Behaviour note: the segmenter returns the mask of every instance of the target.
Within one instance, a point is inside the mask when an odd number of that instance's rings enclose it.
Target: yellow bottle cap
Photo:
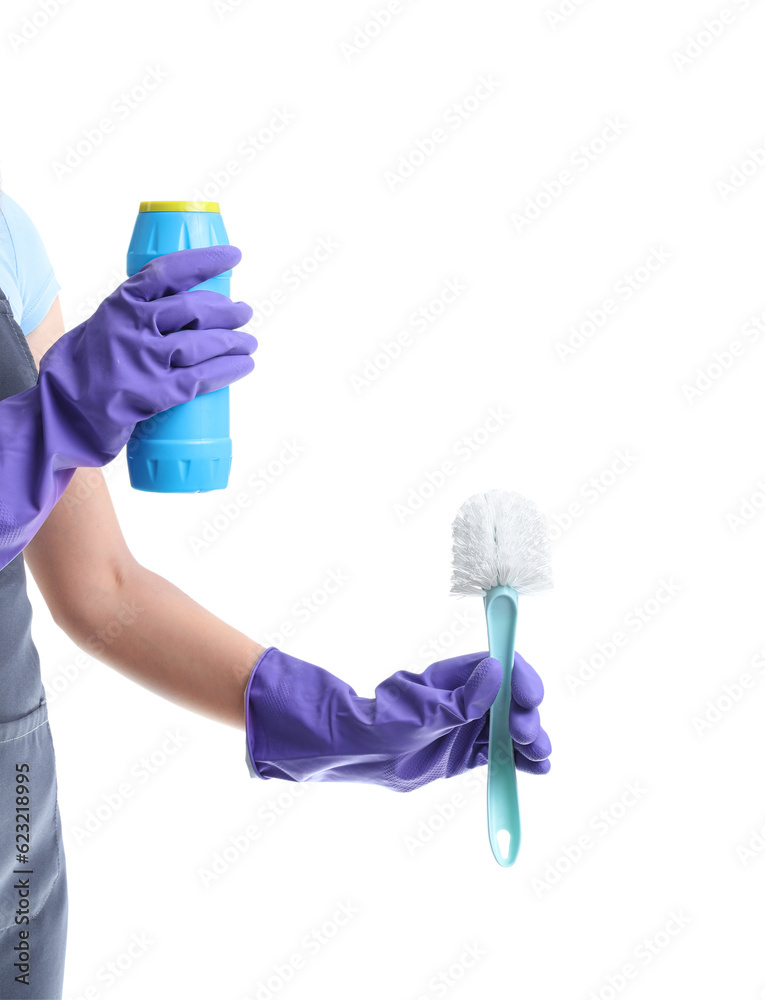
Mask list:
[[[215,202],[189,201],[145,201],[140,203],[139,212],[211,212],[220,213],[219,203]]]

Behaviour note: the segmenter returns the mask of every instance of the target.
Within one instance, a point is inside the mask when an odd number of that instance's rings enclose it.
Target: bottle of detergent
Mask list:
[[[137,490],[166,493],[191,493],[225,489],[228,483],[232,459],[232,444],[229,427],[229,386],[199,395],[192,400],[175,406],[137,424],[126,447],[130,484]],[[155,257],[181,250],[230,243],[216,202],[151,201],[141,203],[127,254],[127,275],[131,276]],[[231,269],[194,287],[216,291],[230,296]]]

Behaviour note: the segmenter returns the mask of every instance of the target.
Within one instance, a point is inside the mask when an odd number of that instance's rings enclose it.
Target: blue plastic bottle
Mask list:
[[[166,493],[195,493],[227,488],[232,458],[232,445],[229,428],[229,390],[227,386],[219,390],[201,394],[191,401],[177,405],[137,424],[126,448],[130,482],[137,490]],[[141,202],[127,256],[127,273],[129,277],[155,257],[179,250],[225,244],[229,242],[217,202]],[[230,294],[230,281],[232,270],[193,287]]]

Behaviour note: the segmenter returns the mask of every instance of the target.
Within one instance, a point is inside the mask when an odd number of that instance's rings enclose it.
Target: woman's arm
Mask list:
[[[93,469],[76,471],[68,488],[23,553],[55,621],[79,646],[137,682],[187,708],[233,726],[244,728],[244,692],[247,680],[264,647],[210,613],[173,584],[136,562],[124,539],[101,470]],[[65,332],[58,297],[43,321],[28,337],[28,343],[37,364],[47,348]]]

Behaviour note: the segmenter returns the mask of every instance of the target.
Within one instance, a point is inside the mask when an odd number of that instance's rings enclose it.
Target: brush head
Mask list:
[[[453,523],[453,568],[451,593],[458,595],[482,594],[499,585],[508,585],[521,594],[533,593],[552,587],[549,540],[544,516],[533,502],[513,492],[493,490],[470,497],[460,508]]]

